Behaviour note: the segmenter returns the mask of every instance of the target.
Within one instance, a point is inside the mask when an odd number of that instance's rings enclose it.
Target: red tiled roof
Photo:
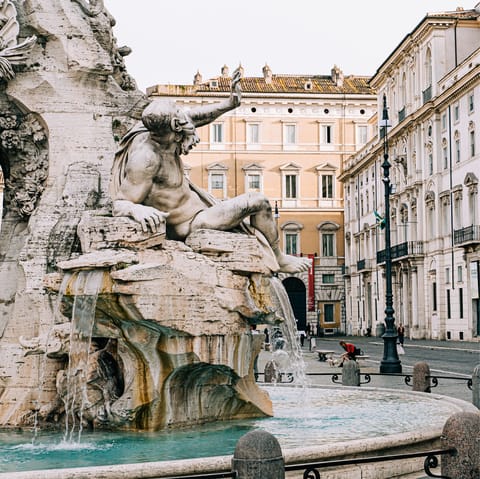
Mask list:
[[[259,93],[266,94],[271,93],[292,94],[341,94],[345,93],[350,94],[374,94],[372,88],[368,86],[369,77],[361,76],[345,76],[341,85],[336,85],[331,76],[307,75],[289,75],[273,74],[269,82],[266,81],[264,77],[245,77],[241,79],[241,84],[242,92],[247,93]],[[197,93],[216,92],[230,92],[231,77],[217,77],[201,83],[197,88]],[[212,80],[216,80],[218,86],[212,86]]]

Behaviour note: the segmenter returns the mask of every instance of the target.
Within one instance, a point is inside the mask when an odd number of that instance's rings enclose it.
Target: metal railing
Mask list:
[[[453,479],[447,476],[436,475],[429,469],[438,467],[439,464],[438,455],[446,455],[455,456],[458,451],[454,448],[448,448],[429,451],[423,451],[408,453],[392,455],[376,456],[361,458],[335,460],[323,461],[315,463],[305,463],[285,466],[285,471],[293,471],[304,470],[303,479],[320,479],[320,474],[319,469],[361,464],[374,463],[387,461],[404,460],[422,457],[425,457],[424,464],[424,471],[429,477],[433,477],[441,479]]]
[[[391,247],[391,256],[392,260],[408,256],[418,256],[424,254],[423,242],[419,241],[410,241],[398,244]],[[384,249],[377,252],[377,264],[384,263],[386,255],[386,250]]]
[[[371,373],[360,373],[360,376],[363,376],[364,380],[360,384],[368,384],[372,381],[372,376],[378,376],[403,377],[406,385],[411,387],[413,386],[411,374],[396,373]],[[470,377],[428,375],[424,377],[431,380],[431,388],[439,386],[439,379],[465,381],[468,389],[473,390],[473,378]],[[328,372],[324,373],[306,373],[306,376],[331,376],[331,381],[336,384],[341,384],[340,378],[343,374],[340,372]],[[294,380],[294,375],[291,373],[279,373],[276,383],[292,383]],[[264,376],[265,373],[256,373],[256,376]]]
[[[472,225],[458,230],[454,230],[454,244],[458,246],[463,244],[470,243],[480,242],[480,225]]]
[[[430,470],[438,467],[439,463],[437,456],[446,455],[454,456],[457,455],[457,449],[453,448],[440,449],[427,451],[422,451],[392,455],[372,456],[360,458],[329,460],[318,462],[284,465],[285,472],[292,471],[304,471],[303,476],[304,479],[321,479],[319,470],[327,468],[340,467],[352,465],[375,463],[390,461],[405,460],[425,457],[424,464],[424,472],[430,477],[441,479],[454,479],[447,476],[437,475]],[[238,472],[234,470],[229,472],[189,475],[173,476],[163,477],[163,479],[207,479],[238,478]]]

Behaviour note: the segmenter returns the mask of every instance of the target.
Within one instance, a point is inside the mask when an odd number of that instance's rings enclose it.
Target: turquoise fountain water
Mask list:
[[[83,432],[81,441],[64,442],[62,433],[41,431],[33,445],[31,440],[33,432],[5,431],[0,433],[0,472],[19,471],[118,464],[124,464],[219,456],[232,454],[238,439],[249,430],[261,428],[275,435],[283,448],[290,449],[325,445],[365,438],[381,437],[442,427],[448,417],[461,409],[454,402],[440,401],[434,396],[398,392],[387,390],[336,388],[308,388],[278,386],[265,387],[273,400],[275,417],[262,419],[232,421],[210,424],[188,429],[153,432],[130,433],[114,432]],[[366,411],[370,413],[365,421]]]

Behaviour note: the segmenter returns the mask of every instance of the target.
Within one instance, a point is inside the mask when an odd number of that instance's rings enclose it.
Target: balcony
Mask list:
[[[411,241],[398,244],[399,245],[392,246],[391,251],[391,257],[392,261],[401,259],[412,256],[421,256],[424,254],[423,249],[423,242],[419,241]],[[386,254],[386,250],[381,250],[377,252],[377,264],[385,263]]]
[[[362,259],[362,260],[357,261],[357,270],[358,272],[371,270],[371,264],[370,260],[366,259]]]
[[[430,100],[431,100],[432,96],[432,86],[430,85],[429,87],[425,89],[422,93],[423,99],[423,103],[425,103]]]
[[[473,226],[466,227],[458,230],[454,230],[454,245],[457,246],[465,247],[480,243],[480,225],[471,225]]]

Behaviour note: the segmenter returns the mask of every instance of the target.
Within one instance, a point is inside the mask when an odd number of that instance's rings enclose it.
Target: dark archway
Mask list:
[[[306,288],[304,283],[300,279],[293,277],[287,277],[282,282],[287,292],[295,317],[297,320],[297,330],[305,330],[306,326]]]

